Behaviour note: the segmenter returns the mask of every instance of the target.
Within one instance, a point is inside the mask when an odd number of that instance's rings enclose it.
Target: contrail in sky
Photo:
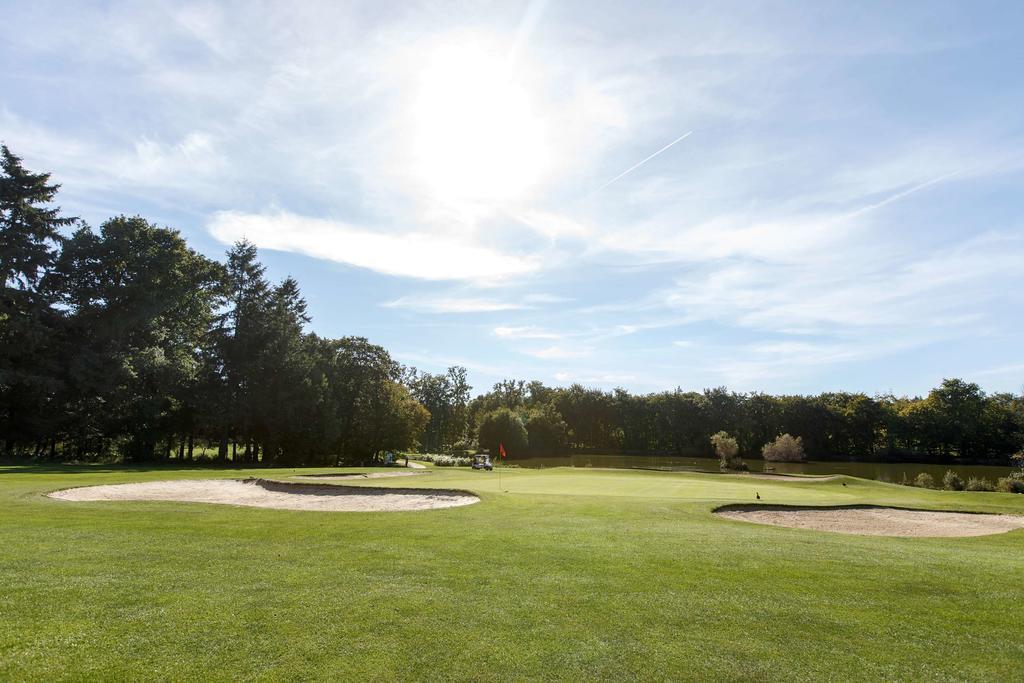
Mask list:
[[[608,181],[593,192],[596,193],[601,191],[620,179],[648,162],[691,135],[693,132],[692,130],[685,133],[655,152]]]
[[[509,62],[514,63],[518,56],[519,52],[523,49],[533,32],[547,4],[547,0],[530,0],[525,11],[515,36],[514,42],[509,54]]]
[[[937,177],[904,190],[875,203],[866,206],[846,214],[843,218],[853,218],[863,214],[874,210],[904,198],[914,193],[940,183],[961,174],[965,169],[961,169]]]

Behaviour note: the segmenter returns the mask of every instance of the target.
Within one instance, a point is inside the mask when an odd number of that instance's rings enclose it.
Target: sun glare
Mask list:
[[[422,71],[414,107],[414,164],[417,177],[436,197],[446,200],[498,201],[519,198],[541,178],[546,162],[543,126],[526,87],[518,80],[505,60],[497,58],[476,45],[440,50]]]

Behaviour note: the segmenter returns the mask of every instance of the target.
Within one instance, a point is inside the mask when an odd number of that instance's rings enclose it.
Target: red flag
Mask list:
[[[506,458],[506,451],[503,445],[503,442],[499,442],[499,453],[501,458],[504,459]]]

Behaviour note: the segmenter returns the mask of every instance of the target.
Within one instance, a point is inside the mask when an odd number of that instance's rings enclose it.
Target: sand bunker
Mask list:
[[[762,524],[849,534],[908,537],[958,537],[996,534],[1024,528],[1024,516],[915,510],[870,506],[817,508],[772,506],[729,506],[715,510],[715,514],[732,519]]]
[[[429,474],[427,470],[415,471],[409,471],[404,471],[363,473],[340,474],[335,473],[300,475],[293,475],[289,479],[304,480],[331,481],[358,479],[370,479],[422,475]]]
[[[71,501],[167,501],[209,503],[293,510],[378,512],[423,510],[463,506],[478,502],[479,498],[469,493],[455,490],[379,488],[294,483],[255,479],[238,480],[226,479],[209,479],[205,480],[180,480],[92,486],[61,490],[48,494],[53,498]]]

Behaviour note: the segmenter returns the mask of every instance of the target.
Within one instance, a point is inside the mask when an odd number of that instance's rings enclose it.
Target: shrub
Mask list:
[[[959,474],[952,470],[947,470],[943,477],[943,488],[947,490],[960,491],[964,490],[965,484]]]
[[[782,434],[773,441],[765,445],[762,450],[763,457],[766,461],[787,462],[803,462],[806,458],[803,448],[801,437],[794,437],[788,434]]]
[[[724,431],[720,431],[709,438],[719,459],[721,469],[736,470],[746,470],[747,466],[738,455],[739,449],[737,440]]]
[[[934,478],[931,474],[924,472],[918,474],[914,481],[914,486],[922,488],[935,488],[935,483]]]
[[[453,451],[470,451],[475,449],[477,445],[474,440],[467,438],[462,438],[455,442],[452,446]]]
[[[1024,478],[1018,473],[1014,473],[1007,477],[999,478],[996,485],[996,489],[1001,492],[1010,493],[1017,493],[1024,494]]]
[[[413,458],[419,460],[429,462],[439,467],[459,467],[470,466],[472,463],[472,458],[466,457],[460,457],[442,454],[431,454],[415,454]]]
[[[966,483],[965,487],[967,491],[994,491],[995,489],[994,483],[985,478],[970,477]]]

